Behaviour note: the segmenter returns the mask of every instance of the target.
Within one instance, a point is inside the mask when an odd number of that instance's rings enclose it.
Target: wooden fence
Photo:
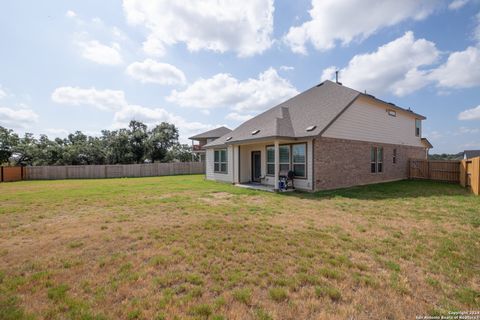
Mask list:
[[[472,158],[473,159],[462,160],[460,166],[460,184],[464,187],[469,188],[474,194],[479,195],[480,193],[480,157]]]
[[[0,167],[0,182],[10,182],[24,180],[26,172],[25,173],[24,167],[2,167],[4,166]]]
[[[460,183],[460,161],[450,161],[432,160],[414,159],[410,159],[410,166],[409,175],[411,179],[424,179],[440,181],[456,183]]]
[[[74,179],[88,179],[109,178],[132,177],[165,176],[171,175],[194,174],[200,174],[205,173],[204,163],[200,162],[180,162],[176,163],[164,163],[142,164],[118,165],[91,165],[69,166],[38,166],[24,167],[24,180],[51,180]]]

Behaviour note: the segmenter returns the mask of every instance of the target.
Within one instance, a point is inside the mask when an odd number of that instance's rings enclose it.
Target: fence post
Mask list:
[[[479,195],[480,195],[480,157],[477,157],[470,160],[472,160],[472,164],[471,183],[471,188],[474,194]]]
[[[428,162],[427,160],[427,178],[430,179],[431,179],[430,164],[429,160]]]

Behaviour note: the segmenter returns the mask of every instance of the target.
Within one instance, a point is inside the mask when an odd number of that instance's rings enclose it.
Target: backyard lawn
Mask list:
[[[415,316],[445,314],[451,311],[480,310],[480,197],[474,197],[456,185],[416,181],[406,181],[311,194],[276,194],[243,189],[220,183],[204,181],[202,176],[177,176],[132,179],[37,181],[0,184],[0,319],[348,319],[415,319]]]

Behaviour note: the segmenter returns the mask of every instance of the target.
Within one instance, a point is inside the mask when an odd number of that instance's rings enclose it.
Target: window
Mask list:
[[[393,156],[392,160],[393,164],[396,164],[397,158],[397,150],[395,147],[393,150]]]
[[[215,150],[214,153],[214,172],[221,173],[227,173],[228,168],[227,161],[227,150],[225,149],[221,149],[219,150]]]
[[[418,138],[421,134],[421,120],[417,119],[415,119],[415,134]]]
[[[275,169],[275,164],[274,166],[275,158],[275,153],[274,146],[268,146],[267,149],[267,175],[274,175]]]
[[[377,152],[377,148],[375,147],[371,147],[371,173],[375,173],[376,171],[376,166]]]
[[[292,161],[293,169],[295,177],[300,177],[305,178],[306,176],[306,144],[294,144],[296,145],[292,145]]]
[[[280,162],[280,169],[279,167],[280,172],[288,173],[286,172],[290,171],[290,145],[283,145],[279,146],[279,151],[280,159],[279,164]]]
[[[387,110],[389,116],[396,117],[396,111],[392,110]]]
[[[279,169],[281,173],[286,173],[291,170],[294,172],[295,177],[300,178],[306,178],[306,144],[293,144],[291,145],[279,145]],[[266,151],[267,149],[267,164],[266,162],[267,170],[267,175],[275,175],[275,150],[274,146],[267,146]]]
[[[371,147],[371,173],[379,173],[383,172],[383,147]]]
[[[379,173],[383,172],[383,147],[378,147],[377,150],[377,172]]]

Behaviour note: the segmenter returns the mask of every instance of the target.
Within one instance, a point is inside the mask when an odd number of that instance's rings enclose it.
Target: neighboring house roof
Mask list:
[[[221,137],[226,134],[232,131],[232,130],[224,126],[222,126],[215,129],[204,132],[191,137],[188,139],[194,140],[198,139],[217,138]]]
[[[245,122],[231,132],[207,144],[205,148],[216,147],[252,140],[260,140],[270,138],[300,138],[317,136],[325,131],[358,97],[363,96],[385,103],[388,103],[370,95],[359,92],[355,90],[328,80],[272,108]],[[388,102],[391,108],[409,112],[421,119],[425,119],[425,117],[414,113],[410,110],[404,109]],[[312,129],[307,131],[307,128]]]
[[[429,149],[433,148],[433,146],[429,141],[427,138],[421,138],[421,142],[423,143],[425,147]]]
[[[465,150],[464,153],[464,158],[469,159],[477,157],[480,157],[480,150]]]

